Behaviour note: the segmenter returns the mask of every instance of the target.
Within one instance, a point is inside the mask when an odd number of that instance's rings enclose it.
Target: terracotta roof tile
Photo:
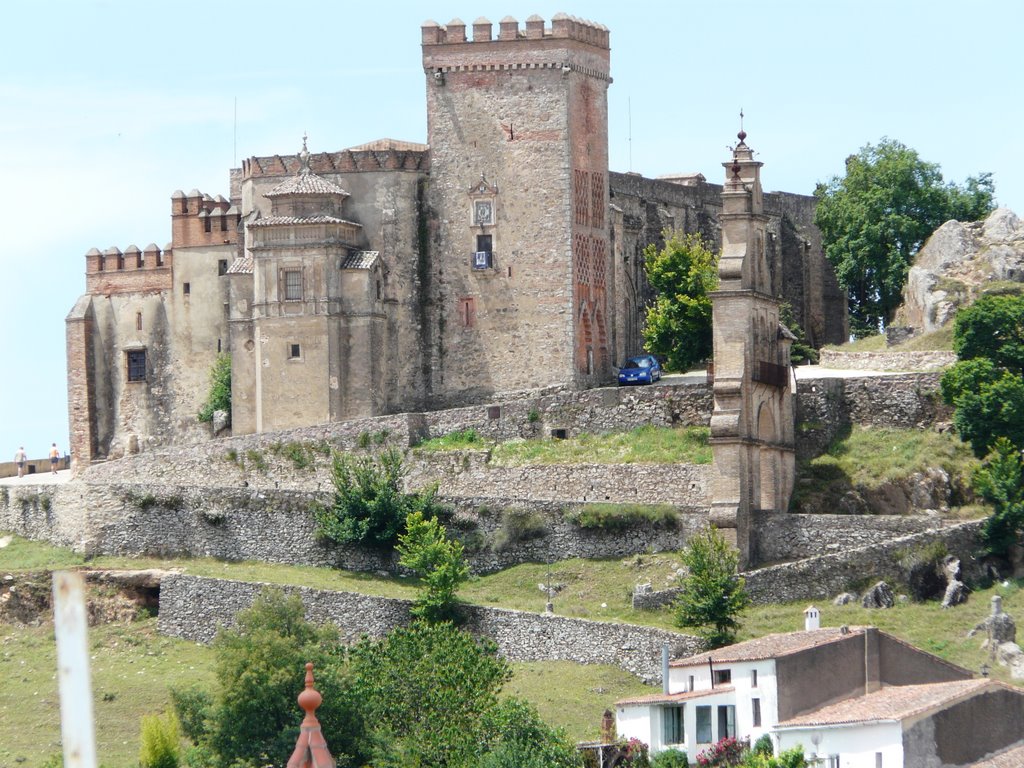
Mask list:
[[[254,269],[254,265],[252,257],[248,256],[236,259],[227,267],[226,274],[253,274]]]
[[[292,195],[316,195],[349,196],[349,192],[309,171],[303,171],[285,180],[266,193],[264,197],[271,198]]]
[[[1019,768],[1024,765],[1024,743],[988,757],[978,762],[972,764],[967,768]]]
[[[369,269],[377,262],[379,251],[354,251],[347,255],[341,264],[341,269]]]
[[[849,627],[844,635],[842,628],[827,628],[816,630],[769,635],[671,662],[672,667],[685,667],[706,665],[709,659],[715,663],[720,663],[761,660],[781,657],[818,646],[838,641],[849,636],[864,633],[864,627]]]
[[[623,699],[616,702],[617,706],[622,705],[651,704],[672,703],[697,699],[713,695],[732,692],[736,689],[732,686],[721,686],[713,689],[706,689],[670,694],[661,693]]]
[[[293,216],[272,216],[264,217],[250,223],[249,227],[262,227],[286,225],[317,224],[348,224],[354,226],[362,226],[356,223],[325,214],[305,217]]]
[[[920,685],[890,686],[866,695],[842,701],[779,723],[778,728],[825,726],[876,721],[898,721],[934,709],[990,687],[999,687],[997,683],[982,678]]]

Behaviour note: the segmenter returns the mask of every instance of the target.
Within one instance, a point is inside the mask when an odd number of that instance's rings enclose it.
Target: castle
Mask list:
[[[230,172],[229,199],[193,191],[171,195],[171,242],[165,247],[91,249],[86,255],[86,290],[66,318],[71,442],[74,465],[145,450],[148,446],[205,439],[211,433],[195,417],[209,390],[208,374],[219,353],[231,353],[232,432],[246,434],[376,415],[484,402],[496,395],[549,387],[587,388],[612,382],[613,365],[641,348],[644,309],[652,294],[643,275],[643,249],[669,228],[699,233],[720,246],[721,189],[698,174],[651,179],[608,171],[607,90],[611,81],[608,29],[559,13],[548,24],[540,18],[474,21],[470,36],[463,22],[425,23],[421,29],[428,123],[428,145],[386,139],[337,152],[301,153],[249,158]],[[764,194],[765,286],[788,302],[813,345],[842,341],[847,334],[845,297],[823,255],[811,196]]]

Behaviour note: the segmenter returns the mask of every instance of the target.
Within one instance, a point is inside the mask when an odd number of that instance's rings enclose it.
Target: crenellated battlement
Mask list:
[[[386,140],[335,152],[309,154],[309,168],[315,174],[349,173],[397,170],[408,171],[426,171],[429,167],[429,156],[427,146],[410,142],[398,142]],[[252,157],[242,161],[242,180],[264,176],[285,176],[297,174],[301,167],[299,154]]]
[[[223,245],[233,245],[239,242],[239,222],[241,215],[240,210],[219,194],[216,198],[194,189],[187,194],[178,189],[171,195],[172,239],[173,246],[178,248],[200,246]]]
[[[92,294],[107,295],[121,293],[144,292],[163,290],[170,287],[173,251],[170,243],[162,250],[152,243],[141,250],[133,244],[122,251],[114,245],[102,251],[92,247],[86,254],[86,292]]]
[[[467,38],[465,23],[456,18],[443,26],[429,19],[421,26],[423,46],[492,43],[490,42],[533,41],[549,39],[574,40],[592,46],[605,49],[610,49],[610,36],[608,28],[600,24],[565,14],[560,12],[552,18],[550,26],[546,26],[544,19],[536,15],[529,16],[522,28],[514,17],[507,16],[499,22],[497,38],[493,34],[493,23],[481,16],[472,23],[472,39]]]

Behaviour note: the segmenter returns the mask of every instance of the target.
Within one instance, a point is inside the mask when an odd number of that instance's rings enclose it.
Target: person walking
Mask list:
[[[56,475],[58,471],[58,464],[60,457],[60,453],[54,441],[51,446],[49,454],[52,475]]]
[[[17,466],[18,473],[18,477],[21,478],[24,476],[25,467],[27,459],[27,455],[22,445],[16,453],[14,459]]]

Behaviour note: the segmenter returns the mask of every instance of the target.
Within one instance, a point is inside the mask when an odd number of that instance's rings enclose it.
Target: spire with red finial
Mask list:
[[[328,748],[315,712],[322,702],[322,695],[314,688],[313,663],[306,662],[305,687],[297,697],[298,704],[305,714],[295,748],[286,768],[336,768],[336,764]]]

